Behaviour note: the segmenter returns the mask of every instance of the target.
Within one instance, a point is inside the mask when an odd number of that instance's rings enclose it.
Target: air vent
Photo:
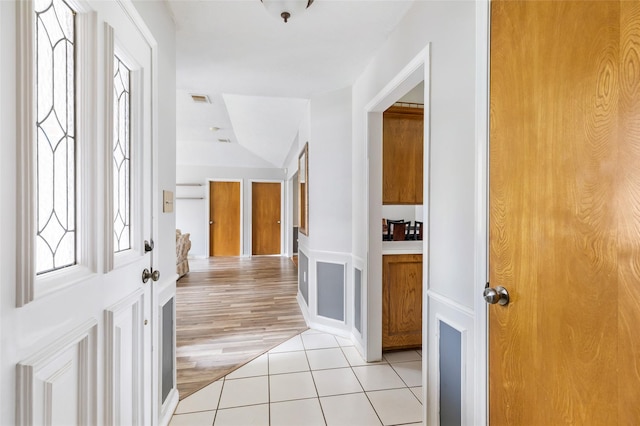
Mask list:
[[[207,95],[195,94],[190,94],[190,95],[195,103],[210,103],[210,100],[208,96]]]
[[[223,143],[231,143],[231,140],[227,138],[220,138],[219,137],[218,142]]]

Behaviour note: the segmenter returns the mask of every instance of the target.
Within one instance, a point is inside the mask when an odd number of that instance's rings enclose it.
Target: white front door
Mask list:
[[[70,0],[24,0],[1,3],[0,28],[15,28],[16,80],[18,89],[15,99],[16,112],[15,147],[3,144],[3,156],[14,157],[15,194],[16,214],[2,217],[4,231],[13,223],[16,231],[14,252],[1,264],[15,264],[15,276],[5,273],[1,295],[2,345],[0,379],[4,396],[0,408],[0,424],[153,424],[158,406],[156,375],[153,371],[152,337],[158,316],[152,309],[153,278],[143,282],[143,270],[152,271],[153,211],[152,186],[152,49],[133,19],[125,2]],[[12,35],[1,40],[3,49],[12,44]],[[3,196],[12,191],[3,183]],[[7,397],[14,388],[16,397]],[[6,95],[4,78],[1,92]]]

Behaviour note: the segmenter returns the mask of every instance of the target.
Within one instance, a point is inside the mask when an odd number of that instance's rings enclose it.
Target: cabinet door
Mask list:
[[[423,204],[423,149],[424,115],[423,109],[419,108],[397,107],[391,107],[383,114],[383,204]]]
[[[383,255],[383,315],[382,342],[383,350],[417,347],[422,346],[422,254],[414,255]]]

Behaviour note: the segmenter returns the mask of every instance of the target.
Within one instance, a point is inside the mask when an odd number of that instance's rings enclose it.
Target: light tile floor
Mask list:
[[[421,351],[414,350],[385,353],[382,362],[366,363],[349,340],[314,330],[307,330],[180,402],[169,426],[303,426],[326,425],[363,426],[420,425],[422,420]]]

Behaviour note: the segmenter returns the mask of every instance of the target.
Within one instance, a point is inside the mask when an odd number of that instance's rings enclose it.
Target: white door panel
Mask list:
[[[105,423],[122,425],[129,424],[148,424],[146,417],[149,413],[144,413],[144,394],[139,391],[143,389],[144,377],[144,342],[143,338],[145,331],[144,307],[146,302],[144,292],[138,290],[118,304],[105,309],[105,409]]]
[[[95,424],[97,415],[97,390],[95,384],[97,378],[96,371],[97,323],[89,320],[87,323],[61,337],[59,341],[30,358],[18,364],[17,373],[17,386],[19,390],[17,397],[17,414],[16,424],[37,424],[50,425]]]

